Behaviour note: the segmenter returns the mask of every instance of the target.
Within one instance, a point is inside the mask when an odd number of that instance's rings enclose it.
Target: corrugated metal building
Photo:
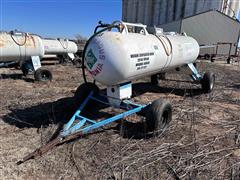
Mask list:
[[[240,5],[240,0],[122,0],[122,20],[125,21],[135,23],[141,23],[145,24],[149,26],[165,24],[174,21],[190,16],[207,11],[214,9],[222,12],[232,17],[236,14],[239,9]]]
[[[238,20],[235,20],[224,14],[218,11],[211,10],[206,12],[205,12],[178,20],[166,24],[160,25],[163,30],[167,32],[172,31],[180,33],[185,33],[188,35],[194,37],[198,41],[199,45],[207,46],[210,45],[215,45],[214,51],[218,51],[212,54],[224,55],[228,55],[230,52],[230,55],[235,55],[237,51],[237,46],[240,33],[240,24]]]
[[[240,29],[240,24],[238,20],[235,20],[240,8],[240,0],[123,0],[122,19],[125,21],[135,23],[141,23],[151,27],[155,26],[161,28],[165,31],[171,31],[181,33],[185,32],[188,35],[195,38],[201,46],[200,56],[202,52],[204,55],[209,54],[212,56],[221,55],[227,55],[228,57],[236,55]]]

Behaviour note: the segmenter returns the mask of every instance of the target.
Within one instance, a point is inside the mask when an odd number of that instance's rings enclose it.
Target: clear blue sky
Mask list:
[[[122,8],[122,0],[0,0],[0,13],[1,25],[0,30],[10,31],[16,29],[23,31],[35,33],[41,35],[45,37],[62,37],[73,38],[75,34],[80,34],[86,37],[90,36],[99,20],[101,20],[104,22],[111,22],[115,20],[121,20]]]
[[[86,37],[91,35],[98,21],[101,20],[104,22],[111,22],[115,20],[120,20],[122,12],[122,0],[0,0],[0,30],[10,31],[16,29],[23,31],[35,33],[41,35],[45,37],[62,37],[73,38],[75,34],[80,34]],[[238,19],[240,19],[240,10],[238,14]]]

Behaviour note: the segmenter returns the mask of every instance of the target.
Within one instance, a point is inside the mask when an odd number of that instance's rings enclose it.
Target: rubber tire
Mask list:
[[[210,59],[210,55],[209,54],[205,54],[204,57],[204,59],[209,60]]]
[[[230,64],[231,62],[231,58],[229,56],[227,59],[227,64]]]
[[[215,76],[213,72],[206,72],[203,77],[201,81],[202,89],[203,93],[209,93],[213,90],[215,82]]]
[[[45,82],[51,81],[52,79],[52,75],[51,71],[50,71],[46,69],[38,68],[40,69],[37,69],[34,73],[34,77],[36,81]]]
[[[179,72],[181,70],[180,67],[177,67],[175,70]]]
[[[213,62],[215,61],[215,55],[213,53],[210,57],[210,61]]]
[[[171,105],[168,101],[161,99],[160,99],[153,101],[149,106],[146,114],[146,118],[147,132],[152,134],[152,135],[156,136],[163,132],[168,126],[172,119],[172,109]]]
[[[87,97],[92,90],[94,93],[95,94],[99,92],[99,89],[96,84],[92,83],[84,83],[80,85],[75,92],[74,96],[75,106],[79,107]]]
[[[156,75],[152,75],[151,78],[151,84],[154,85],[158,85],[159,83],[158,77],[157,74]]]

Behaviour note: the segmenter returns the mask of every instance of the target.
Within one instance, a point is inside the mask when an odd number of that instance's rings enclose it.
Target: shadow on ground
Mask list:
[[[29,82],[33,83],[34,81],[34,79],[29,77],[27,77],[22,74],[15,73],[17,74],[0,74],[0,79],[10,79],[17,80],[21,79],[27,82]]]
[[[45,103],[23,109],[10,109],[10,113],[2,117],[3,121],[11,125],[14,125],[20,128],[26,128],[30,127],[35,128],[46,127],[50,124],[60,124],[60,128],[64,124],[69,120],[76,110],[80,103],[76,101],[73,97],[68,97],[66,98],[62,98],[54,102]],[[133,85],[133,91],[134,96],[138,96],[143,94],[147,92],[160,93],[172,93],[181,96],[186,96],[186,94],[193,96],[201,94],[201,91],[197,89],[175,89],[151,85],[150,83],[137,83]],[[127,122],[123,120],[120,124],[125,126],[123,130],[122,127],[123,126],[115,125],[114,129],[121,133],[126,137],[132,137],[141,138],[146,130],[144,122],[140,122],[136,123]],[[100,119],[107,118],[112,116],[111,112],[107,111],[103,111],[108,107],[105,105],[99,105],[94,102],[90,102],[86,108],[87,110],[83,112],[83,116],[84,115],[91,119]],[[105,90],[102,91],[104,94]]]
[[[240,84],[235,84],[229,87],[236,89],[240,89]]]
[[[184,96],[189,97],[196,96],[202,94],[202,90],[200,88],[196,89],[188,88],[179,88],[167,87],[163,87],[155,85],[150,84],[152,83],[146,82],[143,82],[139,83],[133,84],[133,95],[134,97],[139,96],[146,93],[146,92],[157,93],[164,93],[168,94],[169,93],[174,94],[180,96]],[[175,80],[175,82],[182,83],[180,82],[184,82],[193,83],[190,81],[183,81]],[[174,80],[169,80],[172,81]]]

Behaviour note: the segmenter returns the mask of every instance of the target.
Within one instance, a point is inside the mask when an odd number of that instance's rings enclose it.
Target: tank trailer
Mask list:
[[[49,55],[66,55],[73,60],[74,55],[77,51],[77,45],[73,42],[66,39],[43,39],[37,35],[25,33],[25,32],[12,31],[8,33],[6,32],[0,32],[0,48],[1,46],[0,55],[0,64],[5,65],[4,64],[14,64],[14,62],[19,63],[22,71],[24,75],[27,75],[30,71],[34,72],[34,76],[36,80],[41,81],[48,81],[52,79],[52,75],[50,71],[41,67],[41,60],[44,56]]]
[[[98,128],[136,113],[145,118],[146,130],[149,135],[157,135],[165,130],[172,119],[172,108],[170,103],[163,99],[158,99],[147,104],[140,104],[130,101],[132,94],[132,81],[138,79],[151,75],[151,83],[158,85],[159,75],[177,67],[188,66],[192,72],[191,76],[194,81],[201,84],[203,93],[209,93],[213,90],[215,79],[215,75],[211,72],[200,74],[194,65],[199,53],[199,46],[196,40],[190,37],[185,34],[169,33],[162,32],[161,29],[155,29],[153,34],[149,33],[146,26],[141,24],[134,24],[120,21],[116,21],[111,24],[104,24],[100,22],[95,29],[94,34],[90,37],[85,46],[83,53],[82,67],[83,77],[85,82],[79,86],[75,93],[74,99],[79,106],[76,112],[62,130],[57,138],[44,146],[38,149],[21,160],[19,164],[27,160],[40,156],[55,146],[73,138],[79,137]],[[125,111],[106,119],[98,120],[91,119],[82,114],[88,103],[92,103],[91,108],[96,108],[96,103],[101,103],[108,106],[124,110]],[[94,80],[93,82],[87,82],[85,72],[86,68],[92,76]],[[95,82],[101,83],[106,86],[106,91],[100,91]]]

